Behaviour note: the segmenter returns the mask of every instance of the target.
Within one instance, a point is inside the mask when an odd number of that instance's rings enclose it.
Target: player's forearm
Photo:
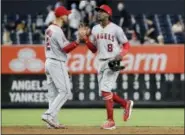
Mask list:
[[[98,52],[97,51],[97,49],[89,39],[90,38],[85,38],[85,42],[88,48],[94,53]]]
[[[75,49],[78,45],[79,44],[75,41],[76,42],[72,42],[63,48],[61,50],[66,53],[68,53]]]
[[[122,56],[123,56],[127,54],[130,47],[130,46],[129,42],[127,42],[123,44],[122,50],[120,54]]]
[[[151,28],[147,31],[146,36],[147,36],[151,34],[154,30],[154,28]]]

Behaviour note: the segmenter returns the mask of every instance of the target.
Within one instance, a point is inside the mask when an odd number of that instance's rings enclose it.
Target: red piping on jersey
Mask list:
[[[76,42],[72,42],[60,50],[64,51],[62,52],[68,53],[74,49],[78,46],[78,43]]]
[[[123,47],[122,46],[122,50],[120,54],[122,56],[123,56],[127,54],[130,47],[130,46],[129,42],[127,42],[122,45]]]
[[[89,39],[87,36],[85,39],[85,42],[88,48],[94,53],[98,52],[97,51],[97,49]]]

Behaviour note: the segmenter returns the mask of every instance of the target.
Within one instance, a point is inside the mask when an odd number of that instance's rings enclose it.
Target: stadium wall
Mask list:
[[[121,96],[126,99],[131,99],[135,101],[136,105],[135,107],[184,107],[184,45],[170,45],[166,46],[154,45],[156,46],[149,45],[147,46],[133,46],[130,51],[124,59],[124,63],[127,68],[120,74],[114,87],[113,92],[117,92]],[[3,108],[21,108],[25,107],[28,108],[47,107],[47,95],[46,78],[44,74],[44,63],[45,59],[44,54],[44,46],[40,45],[39,46],[23,45],[18,46],[2,46],[2,72],[1,103]],[[69,58],[67,64],[68,69],[71,74],[71,85],[73,94],[69,101],[65,105],[65,107],[79,107],[83,108],[86,107],[90,108],[95,107],[104,107],[103,102],[99,96],[96,74],[96,54],[92,54],[84,45],[80,46],[69,54]]]

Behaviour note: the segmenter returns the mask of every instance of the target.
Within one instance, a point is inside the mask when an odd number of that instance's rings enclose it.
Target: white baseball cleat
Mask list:
[[[60,129],[58,128],[62,129],[60,128],[64,129],[66,127],[64,125],[60,124],[58,124],[50,114],[43,114],[41,117],[43,121],[47,123],[47,127],[50,128]]]
[[[123,114],[123,118],[125,122],[126,121],[129,120],[131,115],[134,103],[132,100],[128,100],[130,101],[127,101],[127,104]]]
[[[68,129],[62,124],[58,124],[58,129]],[[47,122],[47,125],[46,125],[48,129],[55,129],[55,127],[50,126]]]
[[[110,130],[112,130],[116,129],[116,126],[114,121],[112,120],[108,120],[100,127],[103,129]]]

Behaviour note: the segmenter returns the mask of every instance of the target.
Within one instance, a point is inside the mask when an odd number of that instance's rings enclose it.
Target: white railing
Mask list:
[[[173,34],[171,27],[172,29],[172,24],[171,19],[168,13],[166,16],[170,29],[170,33],[172,34],[172,37],[175,43],[177,43],[177,39],[174,33]]]
[[[162,32],[160,24],[159,19],[157,14],[154,15],[157,27],[158,30],[160,35],[162,35]]]

